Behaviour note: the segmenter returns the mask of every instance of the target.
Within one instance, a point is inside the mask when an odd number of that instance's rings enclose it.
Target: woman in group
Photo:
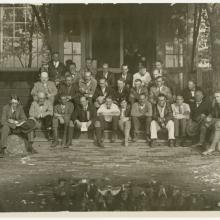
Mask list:
[[[131,108],[126,99],[122,99],[120,103],[120,112],[119,127],[122,132],[123,132],[124,136],[124,146],[127,147],[128,145],[128,141],[130,138],[131,121],[130,118]]]

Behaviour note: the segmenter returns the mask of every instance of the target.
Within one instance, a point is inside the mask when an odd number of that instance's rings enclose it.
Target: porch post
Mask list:
[[[123,64],[124,60],[124,26],[123,19],[124,18],[120,17],[120,66]]]

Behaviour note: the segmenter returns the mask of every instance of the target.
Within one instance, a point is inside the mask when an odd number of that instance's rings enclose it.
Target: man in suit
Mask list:
[[[129,95],[129,89],[126,87],[125,82],[122,78],[119,78],[117,81],[117,87],[115,92],[115,96],[116,100],[115,100],[119,106],[120,102],[121,104],[121,100],[126,99],[124,100],[128,101]]]
[[[202,89],[198,87],[194,81],[190,80],[189,79],[187,88],[184,89],[182,93],[184,98],[184,100],[187,104],[192,105],[195,101],[195,93],[197,90],[201,90]]]
[[[32,142],[30,133],[35,127],[35,121],[31,119],[27,119],[22,106],[20,103],[19,99],[16,95],[12,95],[10,99],[10,100],[9,104],[5,105],[3,108],[1,122],[2,126],[3,124],[1,135],[1,153],[4,153],[4,149],[6,149],[6,145],[7,139],[10,133],[18,134],[22,137],[24,138],[25,144],[27,148],[27,151],[34,153],[36,153],[36,151],[32,146]]]
[[[150,126],[151,140],[151,147],[154,147],[157,139],[157,132],[163,128],[168,130],[168,135],[169,145],[170,147],[174,147],[175,146],[174,143],[175,138],[174,133],[174,125],[172,109],[165,95],[163,94],[159,94],[158,97],[158,101],[153,107],[153,112],[152,121]]]
[[[72,76],[68,74],[68,75],[65,76],[65,82],[61,83],[58,90],[58,96],[60,96],[62,94],[66,94],[67,99],[76,105],[77,104],[79,103],[79,87],[78,83],[73,83],[73,81]]]
[[[76,70],[76,63],[72,62],[70,63],[69,63],[67,71],[65,74],[65,76],[67,75],[71,75],[72,77],[72,79],[73,83],[77,83],[81,77],[80,73],[78,73],[80,72]]]
[[[124,83],[125,81],[125,85],[129,90],[132,86],[133,80],[133,78],[132,74],[129,73],[128,70],[129,72],[128,66],[127,64],[123,64],[121,68],[121,72],[122,71],[119,75],[117,79],[123,79]]]
[[[164,94],[166,97],[168,102],[171,103],[173,102],[173,96],[171,90],[171,89],[164,85],[164,81],[163,77],[159,76],[155,79],[155,85],[150,88],[149,96],[149,100],[152,104],[156,104],[157,103],[157,99],[159,94]]]
[[[40,81],[35,83],[33,88],[31,92],[32,97],[33,95],[33,100],[37,100],[38,93],[43,93],[45,94],[47,99],[53,104],[55,99],[55,97],[57,94],[57,89],[55,83],[51,81],[49,81],[48,74],[47,72],[42,72],[40,76]]]
[[[54,52],[52,55],[52,59],[49,63],[49,68],[48,66],[49,74],[49,78],[53,81],[58,83],[63,80],[63,79],[66,69],[63,63],[61,62],[60,62],[59,58],[59,54],[58,52]]]
[[[77,136],[80,136],[81,131],[83,128],[83,123],[86,124],[86,129],[88,132],[88,136],[89,138],[93,138],[94,130],[94,123],[96,119],[97,115],[96,114],[96,109],[94,105],[90,102],[89,101],[87,97],[83,96],[81,97],[80,98],[80,105],[77,106],[71,117],[73,122],[74,122],[74,125],[77,132]]]
[[[85,62],[85,67],[81,69],[83,70],[79,71],[81,72],[81,77],[83,77],[85,72],[91,72],[93,78],[96,78],[97,73],[97,69],[93,66],[93,60],[91,58],[87,58]]]
[[[191,119],[188,124],[186,130],[188,135],[192,137],[195,136],[200,135],[199,140],[200,141],[193,146],[203,146],[205,137],[201,131],[202,126],[206,117],[210,114],[212,105],[211,104],[210,100],[205,97],[202,90],[197,90],[195,93],[195,102],[190,105],[191,112],[190,117]]]
[[[144,86],[142,86],[142,81],[140,79],[136,79],[134,83],[134,87],[132,88],[131,88],[129,96],[129,101],[131,104],[132,105],[134,103],[139,101],[140,94],[145,94],[147,98],[148,94],[148,89]]]
[[[63,127],[63,132],[62,145],[64,148],[68,148],[72,143],[73,127],[73,123],[71,120],[71,116],[74,110],[74,106],[73,103],[69,102],[67,97],[66,94],[60,94],[59,99],[60,102],[54,108],[54,112],[52,124],[53,130],[53,141],[51,147],[56,147],[58,144],[58,129],[61,127]]]
[[[109,65],[106,63],[104,63],[102,67],[102,71],[97,73],[97,78],[96,76],[97,81],[102,78],[105,78],[108,85],[108,86],[112,88],[115,87],[115,78],[113,73],[109,72]]]
[[[115,100],[116,99],[115,92],[111,87],[109,87],[105,78],[101,78],[100,80],[99,78],[99,85],[97,87],[93,96],[93,101],[97,109],[98,108],[99,108],[101,104],[103,104],[105,102],[105,98],[108,96],[112,96],[113,100]]]

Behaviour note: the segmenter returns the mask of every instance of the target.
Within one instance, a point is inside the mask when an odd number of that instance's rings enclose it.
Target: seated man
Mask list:
[[[99,108],[101,104],[103,104],[105,100],[106,97],[108,96],[112,96],[114,100],[116,99],[115,95],[115,91],[110,87],[109,87],[105,78],[101,78],[100,80],[99,78],[99,85],[97,87],[93,96],[93,101],[96,108]]]
[[[53,106],[50,101],[46,99],[46,95],[42,92],[39,92],[37,98],[38,96],[37,100],[32,102],[29,112],[29,116],[34,119],[36,120],[36,126],[37,128],[41,128],[41,125],[47,131],[46,136],[47,134],[48,139],[50,139],[52,134],[52,122],[53,110]]]
[[[2,126],[3,124],[1,135],[1,152],[3,155],[5,148],[6,150],[6,145],[7,139],[10,133],[18,134],[19,135],[23,138],[24,138],[25,144],[28,152],[35,153],[36,153],[36,151],[32,146],[32,142],[31,138],[30,133],[35,127],[35,121],[31,119],[27,119],[22,106],[20,103],[19,99],[16,95],[12,95],[10,99],[10,100],[9,104],[5,105],[3,108],[1,122]]]
[[[163,94],[159,94],[158,96],[158,100],[157,104],[153,106],[153,113],[152,120],[150,128],[151,136],[151,147],[154,147],[157,139],[157,132],[161,129],[167,129],[168,131],[168,135],[169,145],[170,147],[174,147],[174,142],[175,138],[174,133],[174,126],[173,115],[172,110],[170,105],[167,101],[166,96]]]
[[[124,100],[128,101],[129,93],[129,89],[126,87],[125,82],[124,80],[120,78],[120,79],[117,80],[117,87],[115,92],[115,96],[117,104],[119,105],[121,102],[121,100],[126,99]]]
[[[149,141],[150,135],[150,127],[152,116],[152,105],[147,99],[146,95],[143,92],[141,95],[140,93],[139,101],[133,104],[132,107],[131,111],[131,115],[133,130],[133,141],[136,142],[137,140],[137,135],[139,130],[142,123],[144,124],[146,139],[148,141]]]
[[[84,96],[88,98],[89,101],[91,101],[96,89],[97,85],[97,81],[92,77],[91,72],[85,72],[84,77],[82,77],[79,81],[79,90],[80,96]]]
[[[173,113],[174,120],[175,132],[175,137],[180,137],[182,140],[183,143],[185,136],[186,138],[186,126],[190,116],[190,108],[188,104],[184,103],[184,100],[182,95],[177,95],[176,99],[176,103],[174,103],[171,105]]]
[[[140,79],[142,83],[142,86],[148,87],[149,82],[150,84],[151,78],[150,74],[151,73],[147,72],[146,67],[147,66],[141,65],[138,73],[135,73],[133,76],[133,87],[135,83],[136,78],[137,79]]]
[[[164,94],[166,97],[168,102],[171,103],[172,103],[173,99],[173,95],[172,94],[171,89],[164,85],[164,82],[163,77],[159,76],[155,79],[155,85],[150,88],[149,95],[149,100],[152,104],[156,104],[157,103],[157,99],[159,94]]]
[[[66,94],[67,100],[73,102],[71,103],[78,104],[79,102],[79,89],[77,84],[72,82],[72,76],[68,74],[68,75],[65,76],[65,82],[61,83],[58,90],[58,96],[60,96],[62,94]]]
[[[55,83],[51,81],[49,81],[48,74],[47,72],[42,72],[40,76],[40,79],[41,81],[35,83],[33,89],[32,88],[31,95],[33,96],[33,100],[35,100],[36,101],[38,97],[37,98],[38,93],[44,93],[47,99],[53,104],[55,99],[55,97],[57,94],[57,89]]]
[[[122,132],[123,132],[124,136],[124,146],[127,147],[128,145],[128,141],[130,137],[131,122],[130,118],[131,114],[131,108],[126,99],[122,99],[120,103],[120,112],[119,127]]]
[[[71,116],[74,110],[74,106],[73,103],[69,102],[67,97],[66,94],[61,94],[59,98],[60,98],[59,103],[54,108],[54,114],[52,123],[53,131],[53,141],[51,147],[56,147],[58,144],[58,128],[61,126],[63,126],[63,132],[62,145],[64,148],[68,148],[72,143],[73,127],[73,123],[71,120]]]
[[[195,93],[195,102],[190,105],[191,112],[190,117],[189,123],[187,124],[186,131],[188,136],[193,137],[197,137],[199,134],[199,142],[193,145],[196,146],[202,146],[204,142],[204,139],[203,134],[201,131],[202,125],[206,117],[210,114],[212,104],[211,106],[211,104],[210,100],[205,97],[202,90],[197,90]]]
[[[184,89],[182,95],[183,93],[184,100],[187,104],[191,105],[191,104],[195,103],[195,92],[198,90],[202,90],[197,86],[196,86],[195,82],[191,80],[189,82],[188,80],[188,85],[186,89]]]
[[[94,105],[90,102],[89,102],[87,97],[83,96],[81,97],[80,98],[80,105],[77,106],[71,117],[73,122],[74,122],[75,128],[77,130],[78,136],[80,135],[81,131],[88,131],[88,136],[89,138],[93,138],[94,130],[94,122],[96,119],[96,109]]]
[[[129,65],[123,64],[121,68],[122,71],[119,75],[118,79],[122,79],[125,83],[125,85],[129,90],[132,86],[133,82],[133,78],[132,74],[127,71],[129,71],[128,66]]]
[[[129,96],[129,102],[132,104],[130,105],[134,104],[134,103],[139,101],[140,94],[143,94],[143,92],[146,96],[147,98],[148,93],[148,89],[146,87],[142,86],[142,81],[140,79],[136,79],[134,83],[134,87],[132,88],[131,88]]]
[[[112,88],[116,87],[115,86],[115,78],[113,73],[109,72],[109,65],[106,63],[104,63],[102,67],[102,71],[97,73],[96,80],[97,78],[97,82],[98,81],[103,78],[105,78],[108,86]]]
[[[214,95],[215,99],[210,113],[205,119],[201,127],[200,133],[201,132],[200,136],[204,137],[203,138],[204,143],[207,137],[207,133],[210,131],[213,135],[212,140],[211,138],[211,143],[207,150],[203,152],[203,155],[207,155],[211,154],[216,150],[216,146],[218,147],[218,151],[220,151],[218,145],[220,141],[220,90],[216,91]]]
[[[110,123],[112,130],[112,138],[111,140],[113,144],[115,142],[118,129],[118,123],[119,119],[120,111],[117,105],[113,103],[113,100],[111,96],[108,96],[106,99],[105,103],[101,105],[97,112],[97,120],[95,123],[95,127],[96,133],[97,143],[99,147],[104,147],[103,142],[103,138],[104,130],[108,122],[109,123]]]

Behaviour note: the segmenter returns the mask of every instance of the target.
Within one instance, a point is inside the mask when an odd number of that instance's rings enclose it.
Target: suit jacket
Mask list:
[[[58,67],[55,67],[53,61],[51,61],[50,60],[48,69],[49,75],[49,79],[52,81],[54,81],[58,79],[59,80],[63,79],[66,71],[66,69],[65,65],[61,62],[60,61]]]
[[[120,79],[124,79],[124,80],[126,87],[131,88],[132,86],[133,80],[133,76],[128,72],[126,77],[125,80],[122,76],[122,73],[118,74],[117,80]]]
[[[85,82],[84,79],[80,79],[79,82],[79,91],[81,95],[88,94],[90,98],[91,97],[92,98],[95,92],[97,86],[97,82],[95,78],[92,78],[90,83],[88,86]]]
[[[192,95],[191,90],[190,92],[189,88],[185,88],[182,93],[184,100],[184,102],[191,105],[191,104],[195,102],[195,99]],[[199,89],[201,89],[201,88],[196,86],[195,91]]]
[[[96,100],[99,96],[103,96],[107,97],[108,96],[112,96],[114,100],[116,99],[115,92],[111,87],[106,87],[106,94],[103,94],[102,90],[101,90],[100,86],[97,86],[97,87],[93,96],[93,101],[97,101]]]
[[[159,88],[155,87],[157,86],[152,86],[150,89],[149,96],[149,101],[150,99],[151,103],[156,104],[158,96],[160,93],[164,94],[167,98],[167,100],[171,103],[173,102],[173,98],[172,94],[171,89],[166,86],[162,86],[159,92]]]
[[[173,120],[173,114],[172,109],[169,103],[166,103],[165,109],[164,112],[164,119],[165,121],[163,122],[167,123],[169,120]],[[152,120],[154,120],[158,122],[158,120],[160,117],[159,111],[157,107],[157,105],[156,103],[153,107],[153,113]]]
[[[122,99],[126,99],[128,102],[129,96],[129,89],[126,87],[124,87],[122,91],[123,92],[119,92],[118,88],[116,88],[115,93],[116,102],[119,104],[120,103]]]
[[[199,121],[201,116],[201,114],[205,114],[207,116],[210,114],[212,105],[210,101],[206,98],[204,98],[201,103],[197,108],[197,106],[195,102],[190,105],[191,111],[191,119],[194,121]]]
[[[143,116],[152,117],[152,104],[148,101],[147,100],[143,109],[141,109],[139,104],[140,103],[136,102],[132,105],[131,113],[131,116],[135,117],[139,117]]]
[[[74,83],[70,86],[72,87],[67,87],[66,83],[64,82],[63,84],[62,82],[59,86],[58,91],[58,95],[64,94],[68,96],[71,96],[72,98],[71,102],[72,101],[76,101],[76,100],[79,96],[79,88],[77,83]]]
[[[86,122],[90,120],[93,122],[95,121],[97,116],[96,111],[96,109],[93,104],[89,103],[87,109],[86,113],[80,104],[75,109],[71,117],[72,121],[75,122],[73,121],[79,120],[81,122]]]
[[[58,114],[63,116],[64,120],[69,121],[74,110],[74,106],[71,102],[67,102],[65,106],[64,112],[63,109],[62,111],[61,104],[56,105],[54,108],[54,117],[57,118],[58,118]]]
[[[115,85],[115,77],[113,73],[109,72],[108,73],[106,80],[108,84],[109,87],[115,87],[116,83]],[[96,76],[97,81],[99,81],[99,79],[104,78],[105,78],[103,74],[103,72],[98,72]]]
[[[4,106],[2,112],[1,123],[2,125],[6,125],[10,126],[12,124],[8,123],[8,119],[13,119],[19,122],[25,121],[27,119],[23,109],[22,105],[18,105],[16,110],[14,114],[12,113],[12,109],[10,104],[8,104]]]
[[[54,82],[50,81],[47,82],[47,87],[46,89],[41,81],[40,81],[35,83],[33,88],[31,92],[31,94],[34,98],[35,97],[37,96],[39,92],[42,92],[46,94],[47,97],[49,93],[52,96],[56,96],[57,94],[57,88]]]
[[[142,86],[140,90],[140,92],[138,92],[135,88],[131,88],[129,96],[129,102],[132,104],[136,102],[138,102],[140,94],[144,93],[147,97],[148,95],[148,89],[144,86]]]

